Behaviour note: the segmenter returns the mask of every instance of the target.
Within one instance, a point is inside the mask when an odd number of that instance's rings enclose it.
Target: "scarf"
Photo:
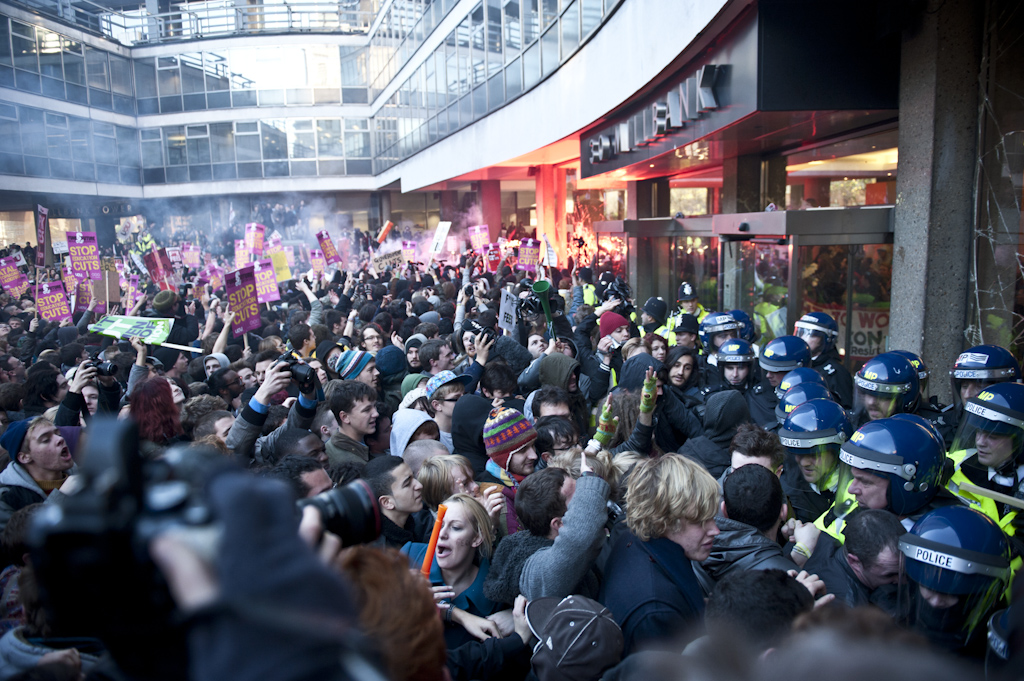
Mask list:
[[[488,459],[485,466],[486,471],[502,482],[503,485],[517,489],[519,484],[525,477],[505,470],[492,460]]]

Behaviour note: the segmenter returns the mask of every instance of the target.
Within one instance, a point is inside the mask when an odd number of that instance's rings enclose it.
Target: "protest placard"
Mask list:
[[[495,244],[491,244],[487,250],[485,257],[488,271],[492,273],[497,272],[502,256],[500,247]]]
[[[182,253],[181,248],[171,247],[167,247],[167,254],[172,265],[179,265],[183,264]]]
[[[536,272],[540,257],[540,242],[533,239],[523,239],[520,243],[516,269],[521,271]]]
[[[279,284],[292,279],[292,274],[290,270],[285,252],[280,252],[270,253],[270,258],[273,265],[276,280]]]
[[[258,301],[261,304],[277,301],[281,298],[275,271],[272,260],[268,258],[269,259],[257,260],[252,264],[255,275]]]
[[[126,305],[129,309],[137,303],[140,296],[139,285],[139,279],[138,275],[130,275],[128,278],[127,293],[127,298]]]
[[[514,294],[503,288],[501,294],[501,300],[498,317],[498,324],[501,329],[512,332],[515,325],[518,300]]]
[[[191,244],[187,244],[182,247],[181,253],[183,264],[187,267],[197,269],[201,266],[200,249],[196,246]]]
[[[72,317],[72,312],[62,283],[58,281],[52,282],[42,282],[37,284],[35,295],[38,313],[43,319],[53,322],[59,322]]]
[[[416,262],[417,259],[418,245],[416,241],[403,240],[402,243],[402,253],[403,257],[407,263],[411,263]]]
[[[238,338],[247,332],[260,329],[260,321],[259,302],[256,289],[255,274],[252,266],[229,273],[227,277],[227,290],[229,309],[235,313],[231,329],[233,335]]]
[[[327,230],[315,233],[327,264],[341,263],[341,259]]]
[[[389,220],[382,227],[376,240],[379,245],[384,242],[388,235],[394,227],[394,223]]]
[[[4,290],[13,297],[18,298],[28,289],[30,285],[28,280],[25,276],[17,267],[15,259],[12,257],[0,258],[0,284]]]
[[[96,236],[95,232],[68,232],[68,250],[73,272],[78,279],[92,279],[97,280],[101,278],[100,262]]]
[[[237,270],[250,262],[250,258],[245,239],[241,240],[235,240],[235,258],[234,263]]]
[[[438,223],[431,245],[429,253],[432,255],[436,255],[441,253],[444,247],[452,223],[449,221],[442,221]]]
[[[383,272],[388,267],[400,267],[403,261],[403,254],[401,250],[398,250],[376,255],[373,259],[373,267],[378,274]]]
[[[284,252],[286,256],[286,261],[289,267],[295,267],[296,263],[295,252],[295,246],[288,246],[284,248]]]
[[[478,253],[483,254],[490,241],[489,228],[487,224],[481,225],[469,226],[468,231],[471,245],[474,251]]]
[[[27,268],[28,265],[21,250],[17,250],[13,252],[12,256],[15,261],[16,266],[21,267],[26,266]]]
[[[35,266],[40,267],[45,266],[45,244],[48,231],[48,209],[40,205],[37,205],[37,233],[36,256]]]
[[[259,223],[247,223],[245,231],[245,244],[248,252],[262,257],[264,251],[266,227]]]
[[[319,274],[323,273],[326,268],[326,263],[323,252],[319,249],[310,249],[310,260],[313,271]]]
[[[108,315],[95,324],[89,325],[89,331],[120,339],[127,339],[138,336],[144,343],[151,345],[162,345],[169,336],[174,320],[165,318],[132,317],[117,315]]]

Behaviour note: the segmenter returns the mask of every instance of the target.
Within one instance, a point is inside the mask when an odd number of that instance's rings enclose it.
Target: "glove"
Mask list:
[[[598,422],[598,427],[594,437],[601,444],[603,448],[608,448],[613,439],[617,428],[618,417],[613,416],[612,406],[606,401],[602,409]]]
[[[656,377],[652,376],[649,378],[645,378],[643,385],[640,406],[641,413],[651,413],[655,410],[656,396]]]

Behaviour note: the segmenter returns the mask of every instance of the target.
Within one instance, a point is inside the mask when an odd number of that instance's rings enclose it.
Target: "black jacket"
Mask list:
[[[735,570],[756,570],[779,569],[784,571],[799,570],[798,566],[784,555],[782,547],[752,526],[717,515],[715,521],[721,532],[714,540],[712,552],[707,560],[695,567],[695,571],[707,593],[711,592],[715,583]]]
[[[829,389],[837,398],[837,400],[844,408],[849,410],[853,408],[853,377],[843,364],[840,356],[837,350],[834,348],[828,352],[820,355],[812,361],[812,366],[822,374]]]
[[[834,594],[837,600],[843,602],[852,607],[856,607],[870,604],[871,591],[857,579],[846,559],[842,545],[826,533],[822,533],[812,554],[803,567],[808,573],[815,574],[824,581],[827,593]]]
[[[700,463],[717,479],[731,465],[731,442],[739,425],[750,420],[749,408],[742,394],[735,390],[726,390],[709,395],[705,414],[704,435],[689,440],[678,450],[679,454],[686,456]]]

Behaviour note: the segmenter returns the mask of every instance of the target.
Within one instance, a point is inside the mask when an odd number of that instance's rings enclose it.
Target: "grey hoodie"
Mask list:
[[[27,641],[23,632],[23,627],[19,627],[6,633],[0,640],[0,678],[5,679],[20,673],[34,668],[43,656],[61,650]],[[80,652],[82,673],[87,673],[98,663],[99,659],[96,655]]]
[[[415,432],[423,423],[434,420],[427,413],[416,409],[399,409],[394,413],[390,438],[390,451],[393,456],[401,457]]]
[[[30,504],[46,502],[48,497],[22,465],[16,462],[11,462],[0,474],[0,532],[4,528],[14,512]],[[68,475],[76,473],[76,466],[67,471]],[[51,496],[58,493],[54,491]]]

